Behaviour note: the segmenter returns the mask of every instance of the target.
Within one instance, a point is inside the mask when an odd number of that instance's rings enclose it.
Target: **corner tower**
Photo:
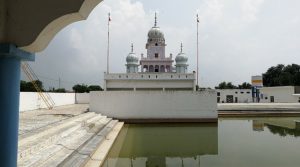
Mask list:
[[[142,72],[172,72],[172,62],[173,64],[172,56],[168,57],[165,56],[165,45],[166,47],[165,41],[164,34],[157,25],[157,15],[155,12],[155,19],[154,26],[149,30],[148,35],[148,39],[146,45],[147,53],[147,57],[142,57],[140,62],[142,70]]]
[[[139,64],[138,63],[139,59],[138,58],[133,51],[133,44],[131,44],[131,52],[127,55],[126,60],[127,64],[126,65],[127,73],[138,73],[138,68]]]

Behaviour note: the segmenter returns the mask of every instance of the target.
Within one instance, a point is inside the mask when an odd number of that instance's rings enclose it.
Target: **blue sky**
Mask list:
[[[300,63],[300,1],[291,0],[176,0],[106,0],[96,7],[87,20],[71,24],[60,32],[56,36],[45,50],[37,55],[36,61],[31,64],[36,72],[45,83],[45,87],[58,86],[58,77],[62,79],[62,86],[70,89],[75,83],[102,84],[104,72],[106,68],[107,15],[110,11],[112,16],[111,29],[111,72],[125,72],[125,58],[130,50],[130,44],[134,43],[136,54],[146,53],[145,46],[148,30],[153,26],[155,10],[159,13],[158,24],[165,35],[167,46],[165,55],[171,54],[175,55],[179,52],[181,41],[184,46],[184,51],[189,57],[189,72],[196,70],[196,12],[200,17],[199,37],[200,59],[200,79],[201,87],[213,87],[223,81],[230,81],[236,84],[244,82],[250,82],[251,75],[258,75],[266,71],[268,67],[278,64]]]

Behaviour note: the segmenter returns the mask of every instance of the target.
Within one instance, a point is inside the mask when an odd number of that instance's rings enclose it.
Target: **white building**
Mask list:
[[[300,87],[298,86],[280,86],[278,87],[264,87],[260,89],[260,102],[265,103],[299,103],[300,101]]]
[[[251,89],[217,89],[217,102],[220,103],[248,103],[252,102],[252,93]]]
[[[126,58],[126,69],[127,73],[110,73],[104,75],[104,87],[106,91],[90,92],[90,111],[100,113],[113,118],[131,122],[217,122],[218,114],[217,110],[216,93],[214,90],[199,91],[194,91],[196,87],[195,79],[197,74],[193,73],[188,73],[188,58],[183,52],[181,43],[181,49],[175,59],[176,64],[173,66],[172,54],[169,58],[165,56],[165,41],[164,34],[157,25],[156,16],[155,17],[155,23],[148,33],[148,38],[146,46],[147,52],[147,57],[142,56],[140,61],[134,52],[132,44],[131,51]],[[137,70],[140,65],[142,70]]]
[[[157,18],[155,14],[155,23],[153,27],[149,30],[148,35],[148,39],[146,45],[147,52],[147,56],[145,57],[141,54],[141,61],[136,55],[133,49],[133,45],[131,45],[131,52],[127,55],[126,60],[126,73],[105,73],[104,78],[104,89],[108,91],[117,91],[132,90],[136,91],[141,90],[195,90],[196,86],[195,77],[196,79],[196,73],[188,73],[188,63],[187,65],[188,58],[184,52],[183,54],[183,46],[181,43],[181,48],[178,54],[175,59],[176,63],[174,67],[173,64],[172,53],[169,58],[165,56],[165,49],[166,45],[165,41],[164,34],[157,25]],[[141,69],[139,73],[139,66],[141,66]]]

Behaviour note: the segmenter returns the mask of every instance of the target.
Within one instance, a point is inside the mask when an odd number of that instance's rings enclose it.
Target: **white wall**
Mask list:
[[[176,119],[217,119],[218,116],[217,111],[216,91],[203,91],[199,92],[193,91],[104,91],[98,92],[90,92],[90,111],[101,113],[106,116],[115,118],[120,119]]]
[[[89,103],[90,95],[89,93],[76,93],[75,97],[76,99],[75,100],[76,104],[88,104]]]
[[[233,97],[233,101],[235,104],[235,97],[239,98],[238,99],[238,103],[248,103],[252,102],[252,93],[251,89],[216,89],[216,91],[220,93],[220,96],[217,97],[220,97],[220,103],[226,103],[226,96],[228,95],[232,95]]]
[[[260,89],[260,94],[264,97],[262,98],[261,98],[260,102],[265,103],[269,103],[270,101],[270,97],[273,96],[274,96],[274,102],[277,103],[298,103],[298,98],[299,97],[292,95],[296,93],[295,92],[294,86],[283,86],[279,87],[264,87]]]
[[[113,90],[128,89],[128,88],[133,90],[134,89],[144,88],[148,89],[155,88],[163,89],[167,88],[174,89],[181,89],[179,88],[193,90],[195,89],[195,77],[196,79],[195,73],[183,73],[185,74],[177,73],[123,73],[114,73],[112,74],[105,74],[104,78],[105,86],[105,90]]]
[[[33,92],[20,92],[20,101],[19,110],[21,111],[34,110],[39,108],[41,104],[39,103],[42,103],[38,100],[38,96],[37,93]]]
[[[38,93],[34,92],[20,92],[20,102],[19,111],[24,111],[33,110],[41,108],[46,108],[46,106],[42,99],[39,97]],[[75,93],[49,93],[49,94],[55,103],[55,106],[67,105],[71,104],[75,104]]]

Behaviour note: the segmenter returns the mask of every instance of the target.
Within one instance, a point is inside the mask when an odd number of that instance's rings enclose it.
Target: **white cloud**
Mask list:
[[[242,17],[244,20],[244,21],[248,22],[252,22],[257,20],[257,14],[259,13],[260,9],[264,3],[266,1],[264,0],[244,0],[240,1],[242,2]]]
[[[130,50],[130,43],[134,44],[136,54],[146,53],[145,46],[148,30],[153,26],[155,10],[161,11],[159,17],[159,25],[165,34],[167,46],[166,55],[171,53],[175,56],[179,50],[180,42],[184,43],[184,50],[189,57],[190,71],[196,69],[196,30],[194,16],[197,9],[200,17],[199,35],[200,39],[200,77],[201,85],[212,87],[222,81],[230,81],[237,83],[249,81],[252,74],[259,74],[263,72],[270,66],[279,63],[295,63],[300,62],[300,40],[299,35],[300,21],[300,12],[297,7],[300,2],[292,1],[286,1],[278,6],[280,0],[269,1],[265,0],[189,0],[180,11],[173,9],[177,2],[182,2],[182,0],[171,0],[174,5],[156,0],[151,1],[145,0],[107,0],[96,7],[87,20],[72,24],[60,32],[50,44],[46,50],[38,55],[33,66],[38,74],[53,78],[60,77],[64,80],[71,81],[62,85],[69,88],[75,83],[97,84],[103,82],[103,73],[106,69],[107,27],[107,14],[111,11],[111,53],[110,66],[111,72],[125,72],[125,58]],[[152,4],[150,8],[144,4]],[[55,82],[50,84],[55,87]]]

